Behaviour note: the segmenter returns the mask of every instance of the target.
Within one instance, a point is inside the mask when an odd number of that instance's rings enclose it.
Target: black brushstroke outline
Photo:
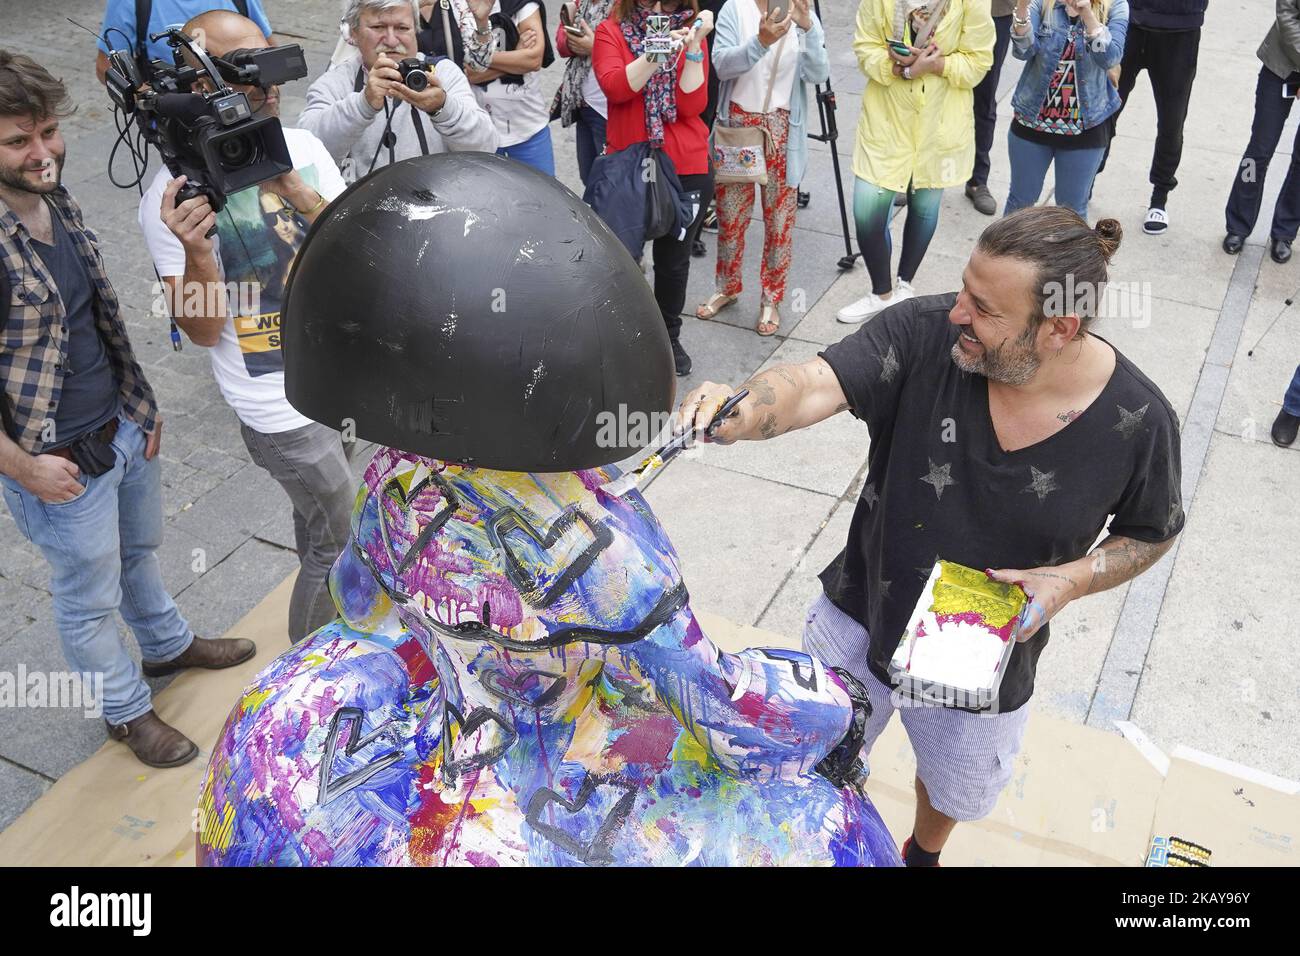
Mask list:
[[[540,532],[520,511],[512,506],[502,508],[493,513],[485,524],[490,541],[503,555],[506,575],[524,598],[536,608],[549,608],[594,563],[599,554],[613,543],[613,534],[605,524],[594,521],[578,505],[568,507],[544,532]],[[548,553],[564,533],[579,522],[586,526],[594,540],[572,563],[565,567],[553,584],[538,601],[529,600],[528,594],[538,591],[538,583],[510,548],[506,535],[512,530],[522,531]]]
[[[606,865],[613,862],[612,845],[615,838],[626,822],[636,802],[639,788],[632,783],[609,776],[598,776],[588,773],[573,801],[551,788],[540,788],[531,795],[525,814],[526,821],[540,836],[588,865]],[[541,814],[550,803],[557,803],[572,815],[583,809],[600,786],[611,786],[625,791],[602,821],[592,839],[585,844],[559,828],[541,819]]]
[[[395,750],[387,753],[359,769],[332,779],[331,774],[343,721],[350,720],[350,732],[345,743],[344,755],[350,757],[383,734],[388,725],[387,721],[365,737],[359,736],[365,713],[360,708],[352,707],[341,707],[333,716],[325,745],[325,752],[320,768],[317,805],[323,805],[360,785],[401,758],[401,750]]]

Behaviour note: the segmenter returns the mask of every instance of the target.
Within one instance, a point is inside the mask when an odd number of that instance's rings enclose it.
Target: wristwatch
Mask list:
[[[903,67],[902,72],[903,77],[907,80],[912,80],[913,78],[911,71],[910,65],[908,65]]]

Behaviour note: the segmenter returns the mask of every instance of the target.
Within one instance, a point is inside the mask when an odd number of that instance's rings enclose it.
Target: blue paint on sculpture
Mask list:
[[[208,865],[786,864],[897,865],[895,844],[870,802],[854,786],[826,779],[827,763],[858,717],[851,682],[806,655],[786,650],[724,653],[709,640],[692,613],[672,545],[639,493],[612,499],[600,487],[616,469],[538,475],[473,469],[386,449],[375,455],[358,496],[351,545],[335,566],[331,582],[341,617],[276,659],[245,691],[222,731],[203,786],[199,860]]]

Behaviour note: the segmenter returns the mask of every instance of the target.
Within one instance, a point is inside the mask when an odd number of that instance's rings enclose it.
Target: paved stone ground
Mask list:
[[[1180,184],[1170,206],[1172,230],[1158,240],[1141,234],[1155,119],[1147,79],[1139,80],[1090,214],[1120,218],[1127,233],[1113,270],[1115,282],[1146,283],[1147,308],[1140,317],[1106,319],[1096,327],[1159,383],[1182,419],[1188,524],[1176,552],[1133,585],[1075,603],[1059,617],[1041,664],[1035,706],[1053,715],[1110,729],[1114,718],[1132,718],[1167,750],[1180,743],[1290,777],[1300,777],[1300,655],[1293,640],[1300,510],[1294,504],[1299,451],[1272,447],[1267,433],[1300,352],[1300,314],[1286,303],[1300,292],[1300,269],[1276,266],[1265,256],[1268,216],[1236,260],[1220,252],[1223,201],[1249,132],[1258,42],[1268,27],[1272,6],[1250,0],[1221,0],[1211,5],[1189,117]],[[104,171],[114,135],[107,99],[91,73],[95,41],[61,17],[97,26],[103,4],[89,0],[0,0],[1,45],[33,54],[69,83],[80,110],[65,126],[69,155],[65,179],[99,232],[138,354],[161,399],[167,422],[163,451],[166,534],[161,557],[166,581],[198,633],[219,636],[296,566],[288,501],[272,480],[248,461],[233,413],[222,402],[201,349],[170,350],[165,323],[150,316],[152,274],[135,219],[135,192],[112,187]],[[812,430],[758,445],[704,449],[670,467],[648,493],[678,547],[696,603],[745,624],[796,633],[817,586],[815,575],[842,546],[864,471],[866,430],[843,415]],[[761,223],[751,224],[750,289],[715,323],[687,318],[683,337],[696,365],[683,390],[705,379],[738,383],[764,364],[803,360],[850,330],[833,322],[834,310],[867,290],[863,266],[842,274],[835,263],[844,254],[829,147],[815,141],[807,179],[813,203],[799,213],[783,334],[764,340],[753,333]],[[0,828],[102,743],[102,724],[71,710],[0,711]],[[62,669],[44,562],[0,514],[0,671]],[[955,189],[945,196],[938,233],[915,284],[922,293],[952,290],[976,237],[987,223]],[[823,2],[840,110],[839,153],[847,186],[862,80],[850,49],[854,5],[847,0]],[[313,76],[324,68],[336,38],[336,0],[267,0],[271,20],[286,38],[304,44]],[[1006,192],[1005,125],[1019,63],[1010,59],[1004,73],[991,188],[1002,199]],[[554,127],[560,179],[577,188],[573,136]],[[694,263],[687,312],[712,289],[712,255]],[[1270,209],[1287,162],[1293,120],[1269,179],[1264,209]],[[303,81],[285,92],[284,117],[292,123],[307,87]],[[556,66],[545,77],[549,90],[561,77]]]

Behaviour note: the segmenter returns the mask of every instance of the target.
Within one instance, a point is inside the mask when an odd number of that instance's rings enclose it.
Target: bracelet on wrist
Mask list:
[[[698,50],[693,53],[688,48],[684,54],[686,60],[697,63],[702,63],[704,58],[703,50]]]
[[[314,214],[320,210],[326,203],[325,197],[321,194],[317,193],[318,197],[318,201],[308,209],[295,209],[299,214],[305,216],[309,216]]]

